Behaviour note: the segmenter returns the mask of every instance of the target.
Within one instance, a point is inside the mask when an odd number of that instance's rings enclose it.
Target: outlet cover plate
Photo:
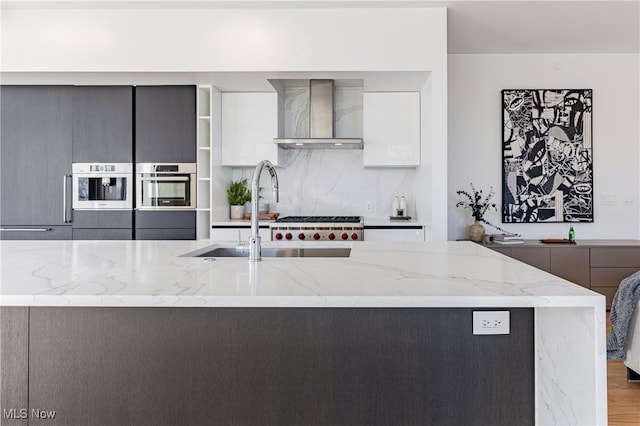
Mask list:
[[[491,335],[510,334],[510,311],[473,311],[473,335]]]

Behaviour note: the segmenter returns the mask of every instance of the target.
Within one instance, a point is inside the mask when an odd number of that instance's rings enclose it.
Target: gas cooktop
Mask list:
[[[325,240],[329,241],[334,240],[349,240],[354,241],[363,239],[363,218],[359,216],[287,216],[276,219],[276,221],[270,224],[273,241],[286,240],[312,240],[321,241]]]
[[[279,218],[274,222],[283,223],[359,223],[362,221],[362,217],[358,216],[288,216]]]

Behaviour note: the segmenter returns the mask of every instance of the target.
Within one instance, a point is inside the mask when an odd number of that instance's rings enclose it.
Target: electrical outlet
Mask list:
[[[365,205],[365,209],[367,213],[373,213],[374,207],[374,205],[372,201],[366,201]]]
[[[473,311],[473,335],[487,335],[510,334],[510,311]]]

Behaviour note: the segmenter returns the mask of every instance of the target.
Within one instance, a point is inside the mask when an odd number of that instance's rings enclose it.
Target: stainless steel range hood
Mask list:
[[[363,142],[361,138],[335,138],[334,127],[334,80],[321,79],[313,79],[309,81],[309,138],[275,138],[273,142],[284,148],[316,148],[349,149],[363,149]]]

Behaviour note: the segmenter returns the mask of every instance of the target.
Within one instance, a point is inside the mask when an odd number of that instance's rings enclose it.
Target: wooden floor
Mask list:
[[[628,383],[626,379],[626,368],[622,361],[617,361],[607,360],[608,406],[608,420],[610,426],[621,425],[640,425],[640,383]],[[609,332],[610,326],[607,313],[607,333]]]

